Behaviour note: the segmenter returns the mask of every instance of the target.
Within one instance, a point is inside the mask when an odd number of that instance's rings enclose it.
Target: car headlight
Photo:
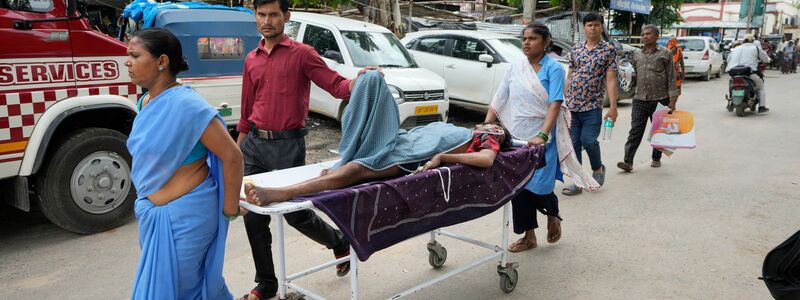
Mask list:
[[[404,99],[402,90],[401,90],[395,86],[391,85],[388,85],[390,91],[396,103],[399,104],[403,103],[405,101]]]

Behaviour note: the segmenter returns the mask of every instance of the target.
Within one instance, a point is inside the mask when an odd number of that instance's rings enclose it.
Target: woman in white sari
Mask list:
[[[519,252],[535,248],[537,244],[534,229],[538,227],[536,216],[537,209],[548,216],[548,230],[547,239],[551,244],[556,242],[561,238],[560,218],[558,210],[558,199],[553,192],[556,180],[563,180],[562,172],[573,179],[577,186],[592,191],[600,186],[581,166],[574,154],[567,124],[569,124],[569,113],[561,108],[563,97],[565,70],[556,60],[546,55],[546,49],[551,42],[549,29],[543,24],[530,24],[523,31],[522,46],[526,59],[512,64],[506,73],[491,104],[485,122],[491,122],[497,119],[506,127],[514,138],[527,140],[530,145],[546,144],[545,157],[546,165],[536,170],[533,177],[524,190],[512,200],[514,233],[520,234],[525,233],[523,237],[509,246],[510,252]]]

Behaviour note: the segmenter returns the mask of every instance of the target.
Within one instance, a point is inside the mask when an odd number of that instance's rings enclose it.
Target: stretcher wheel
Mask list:
[[[442,246],[437,242],[433,244],[428,243],[429,259],[429,264],[434,268],[439,268],[443,266],[446,261],[447,257],[447,252],[446,248]]]
[[[514,269],[509,272],[505,273],[500,273],[500,289],[505,293],[511,293],[515,288],[517,284],[518,280],[518,273],[516,269]]]

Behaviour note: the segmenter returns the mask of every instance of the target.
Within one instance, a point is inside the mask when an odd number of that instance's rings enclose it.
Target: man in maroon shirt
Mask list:
[[[257,48],[250,52],[245,60],[242,81],[241,120],[236,127],[240,133],[237,141],[244,155],[244,175],[248,175],[305,165],[305,136],[307,132],[304,126],[309,106],[310,85],[312,81],[335,98],[348,99],[355,80],[348,80],[329,68],[313,47],[292,40],[284,34],[284,27],[290,16],[288,0],[254,0],[257,27],[264,38]],[[255,280],[258,285],[244,299],[267,299],[275,296],[278,288],[271,251],[271,233],[269,229],[270,216],[266,215],[246,214],[244,220],[256,268]],[[349,245],[340,232],[326,223],[310,209],[284,215],[287,223],[315,241],[333,250],[336,257],[349,255]],[[337,275],[344,276],[349,270],[349,263],[337,265]]]

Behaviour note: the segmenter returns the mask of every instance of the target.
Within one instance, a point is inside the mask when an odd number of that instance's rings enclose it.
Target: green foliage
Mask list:
[[[655,24],[665,29],[669,28],[673,25],[682,22],[680,14],[680,7],[684,0],[652,0],[651,4],[653,8],[650,15],[636,14],[633,23],[633,34],[639,34],[641,27],[647,24]],[[614,28],[625,32],[629,32],[631,17],[632,13],[623,11],[613,11],[612,17]]]
[[[338,7],[341,5],[346,4],[350,2],[350,0],[290,0],[291,5],[296,8],[309,7],[309,8],[314,7],[328,6],[331,7]]]

